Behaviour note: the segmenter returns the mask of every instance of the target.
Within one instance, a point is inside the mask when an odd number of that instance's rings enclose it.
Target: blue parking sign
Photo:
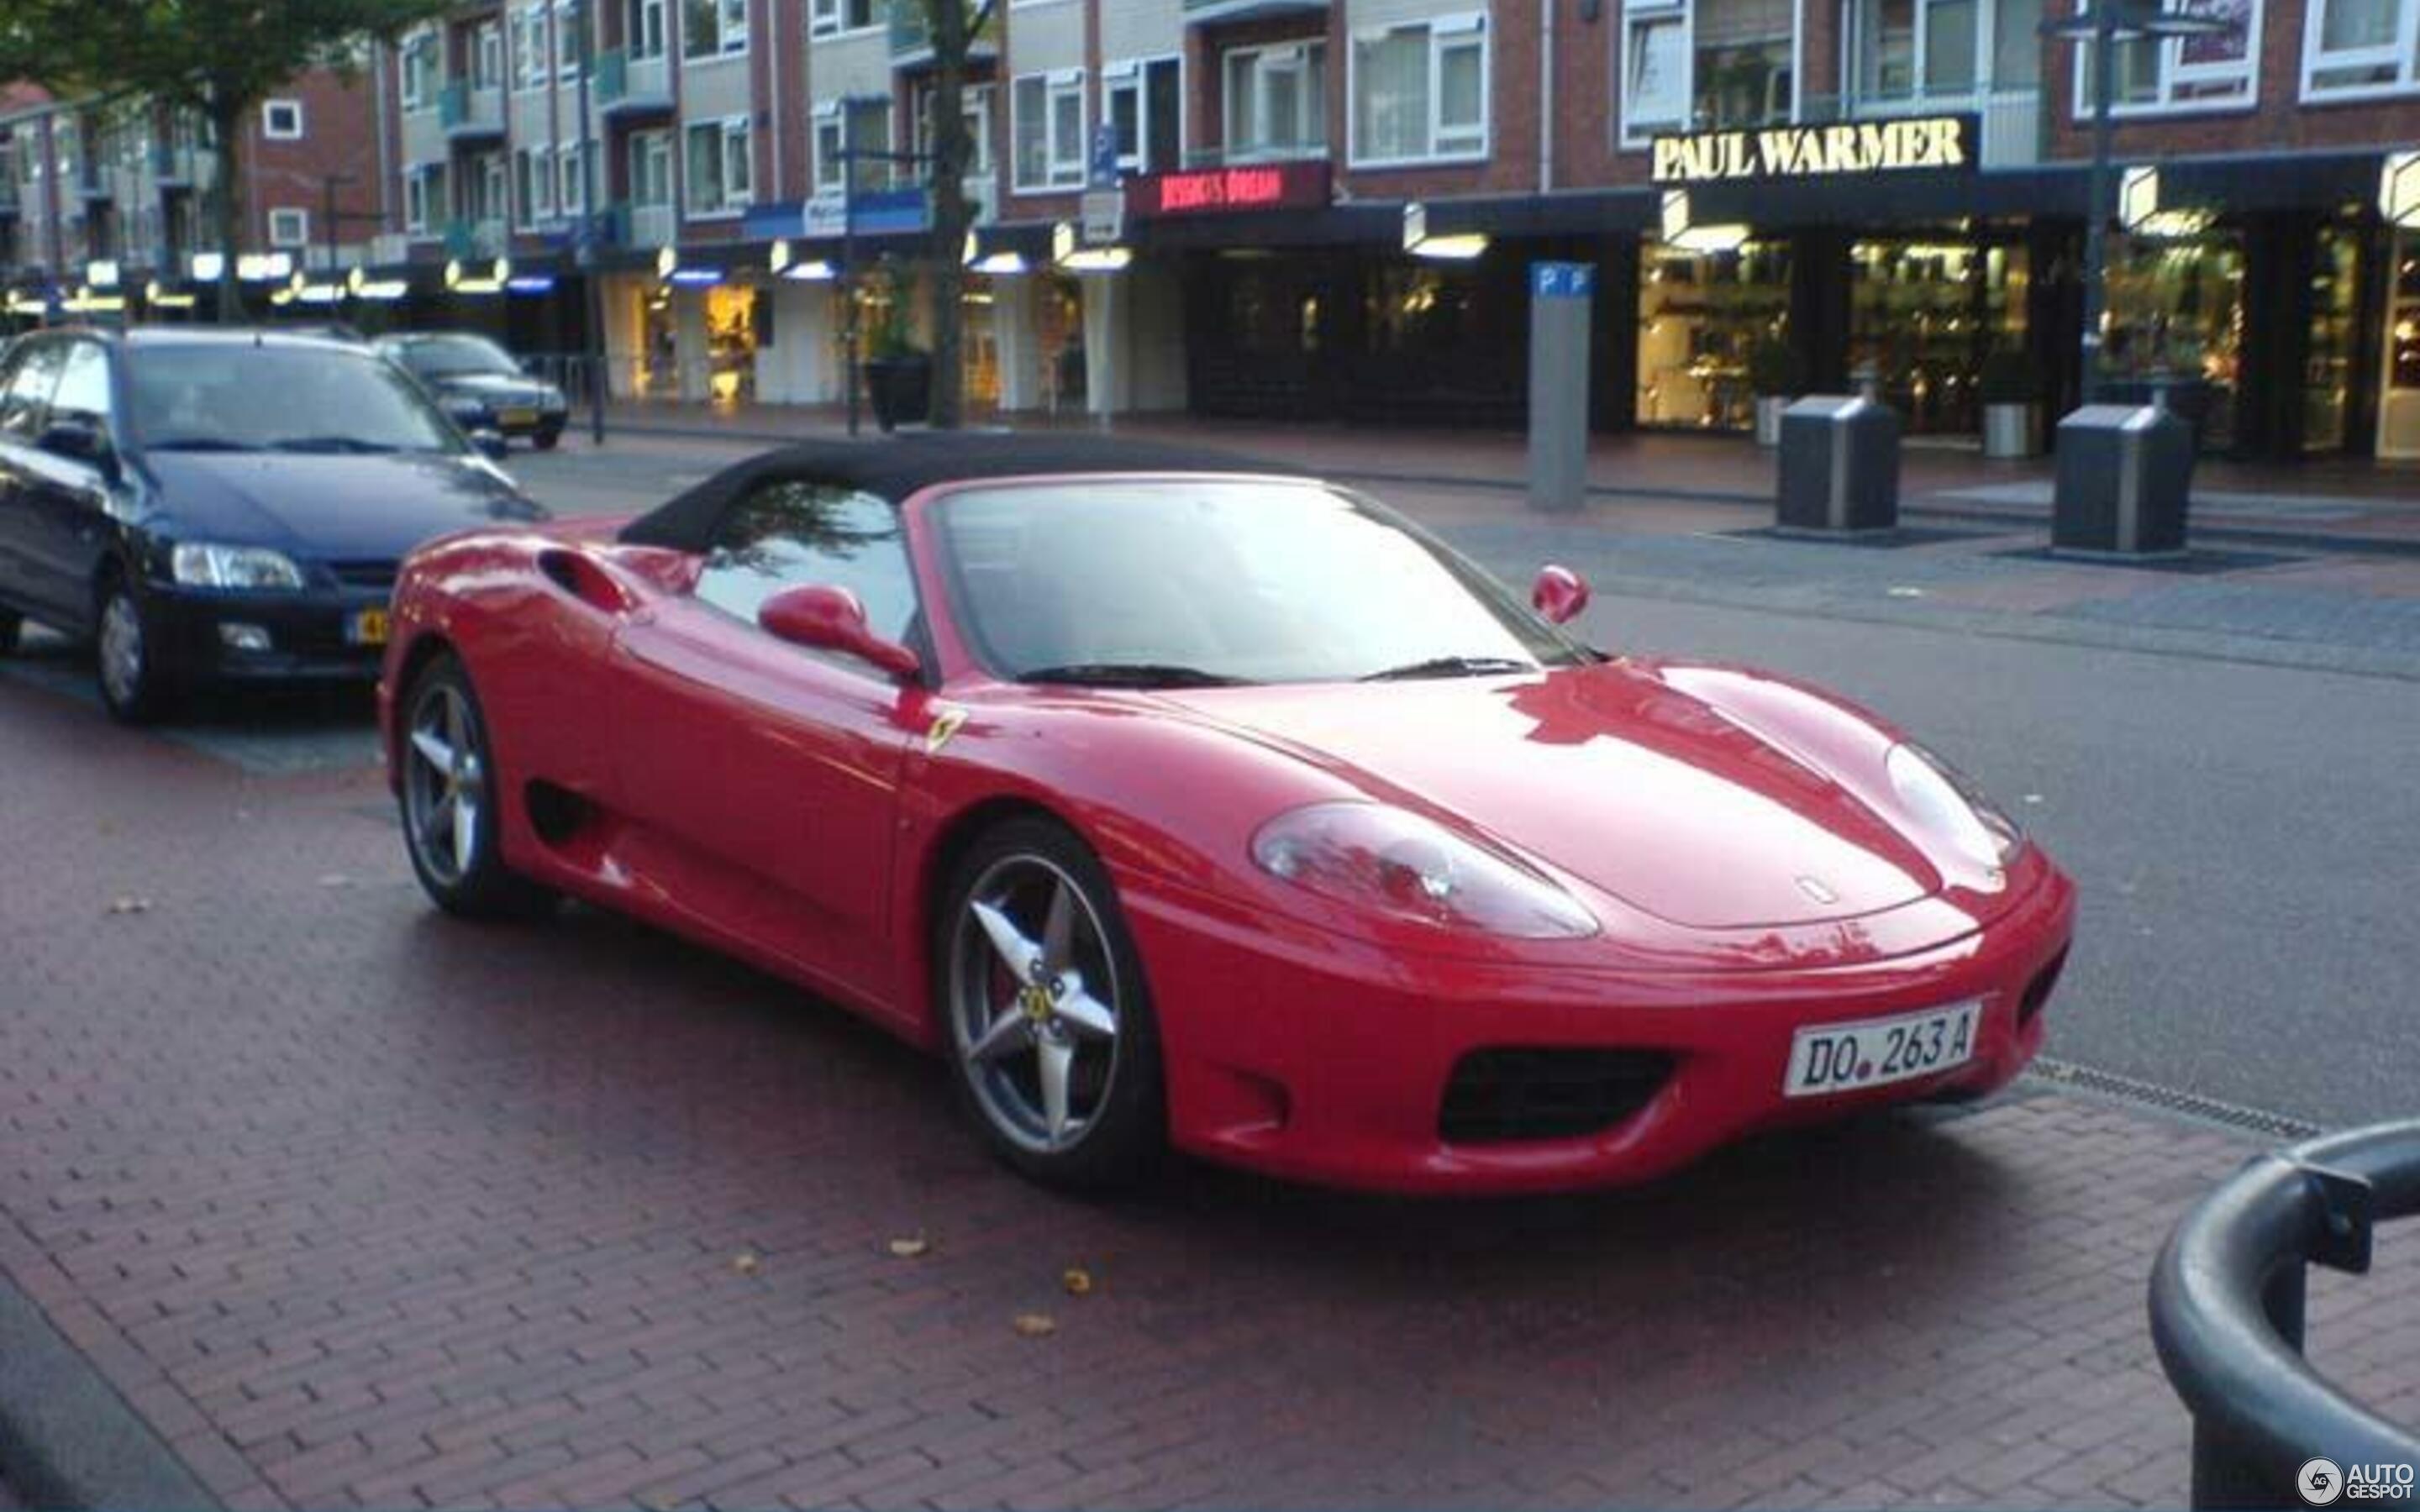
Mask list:
[[[1539,262],[1532,265],[1532,298],[1587,300],[1593,295],[1594,269],[1591,264],[1562,262]]]

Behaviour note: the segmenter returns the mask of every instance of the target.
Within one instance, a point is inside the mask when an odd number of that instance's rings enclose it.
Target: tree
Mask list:
[[[390,40],[404,28],[446,12],[455,0],[0,0],[0,78],[30,78],[61,98],[132,99],[189,115],[202,122],[218,164],[210,207],[221,263],[217,304],[223,320],[243,317],[238,261],[243,225],[241,147],[245,127],[263,101],[298,76],[318,68],[358,72],[367,42]]]
[[[932,43],[934,57],[931,185],[936,270],[930,283],[933,344],[929,421],[935,428],[955,428],[963,420],[964,247],[974,215],[965,191],[965,173],[974,146],[966,127],[964,106],[966,79],[972,45],[990,23],[999,0],[892,0],[919,8]]]

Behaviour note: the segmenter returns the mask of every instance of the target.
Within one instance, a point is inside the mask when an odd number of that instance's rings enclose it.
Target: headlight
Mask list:
[[[264,548],[205,544],[179,544],[174,548],[171,561],[172,576],[178,584],[213,588],[245,590],[287,590],[302,588],[304,579],[295,563],[281,552]]]
[[[1252,857],[1265,872],[1332,900],[1399,919],[1516,938],[1578,938],[1595,934],[1599,924],[1584,906],[1549,880],[1417,814],[1378,803],[1348,802],[1320,803],[1282,814],[1261,828],[1251,843]]]
[[[2023,832],[2016,823],[1983,795],[1974,782],[1942,759],[1914,743],[1900,743],[1889,751],[1885,766],[1898,797],[1927,833],[1944,840],[1983,866],[1997,868],[2012,857],[2023,843]]]

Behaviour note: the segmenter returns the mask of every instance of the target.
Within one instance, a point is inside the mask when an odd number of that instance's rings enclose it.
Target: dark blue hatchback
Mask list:
[[[429,537],[486,522],[536,520],[546,514],[469,442],[408,377],[365,348],[326,340],[248,331],[151,329],[121,332],[55,330],[21,338],[0,362],[0,655],[11,650],[27,618],[94,640],[101,696],[114,716],[132,722],[155,717],[191,689],[211,684],[374,679],[386,635],[387,602],[399,559]]]

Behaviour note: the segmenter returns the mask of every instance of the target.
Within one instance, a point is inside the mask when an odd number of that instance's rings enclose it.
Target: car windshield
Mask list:
[[[454,452],[462,447],[458,437],[411,380],[368,351],[318,346],[212,342],[138,348],[129,353],[126,366],[132,430],[139,443],[152,450],[270,450],[351,452]]]
[[[933,512],[958,615],[978,655],[997,675],[1027,681],[1161,687],[1481,674],[1594,659],[1595,654],[1545,624],[1481,569],[1373,501],[1318,485],[1264,480],[1109,480],[974,487],[947,496]]]
[[[486,374],[519,375],[520,367],[508,353],[486,338],[469,335],[448,335],[410,341],[398,345],[395,354],[411,371],[427,378]]]

